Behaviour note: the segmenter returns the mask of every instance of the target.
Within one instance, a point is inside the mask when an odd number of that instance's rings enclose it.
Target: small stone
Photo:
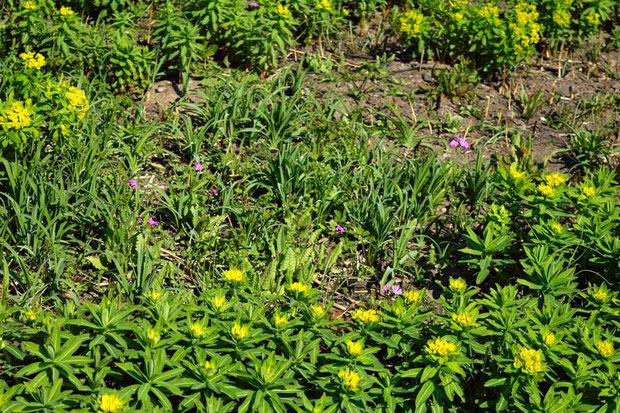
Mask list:
[[[159,93],[163,93],[165,90],[166,89],[164,85],[158,85],[156,89],[156,92]]]

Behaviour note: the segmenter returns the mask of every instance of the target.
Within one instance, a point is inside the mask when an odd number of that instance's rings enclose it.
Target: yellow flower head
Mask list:
[[[363,350],[363,342],[360,340],[356,342],[349,340],[346,342],[347,348],[348,353],[353,356],[358,356],[362,354]]]
[[[224,295],[221,295],[214,297],[212,301],[214,307],[218,309],[224,306],[226,302],[227,301],[225,296]]]
[[[412,9],[404,13],[404,15],[399,19],[400,23],[400,32],[404,34],[408,38],[415,38],[419,36],[422,31],[422,27],[424,19],[424,15],[420,11],[416,9]]]
[[[364,324],[375,322],[379,322],[379,317],[377,311],[373,309],[364,310],[362,309],[358,309],[353,312],[352,317],[355,320],[359,321]]]
[[[33,310],[31,309],[26,312],[26,317],[29,319],[27,320],[34,321],[36,319],[37,313]]]
[[[553,22],[559,26],[560,27],[567,27],[570,23],[570,14],[565,10],[560,9],[553,12]]]
[[[223,276],[227,282],[239,282],[243,281],[245,277],[244,273],[240,270],[236,268],[231,268],[223,273]]]
[[[545,178],[546,183],[550,186],[552,187],[556,187],[561,185],[566,182],[566,178],[560,174],[558,173],[554,173],[547,175]]]
[[[557,340],[555,334],[551,332],[544,334],[543,335],[543,340],[544,344],[550,347],[554,345],[555,344]]]
[[[555,195],[555,190],[552,186],[545,184],[540,184],[538,187],[538,191],[543,195],[547,197],[551,197]]]
[[[595,187],[593,186],[584,185],[582,188],[582,195],[586,198],[590,198],[596,195],[597,191]]]
[[[39,53],[29,52],[24,53],[20,53],[20,57],[23,61],[24,67],[31,68],[37,70],[41,69],[42,67],[46,65],[46,61],[44,56]]]
[[[310,290],[308,286],[302,283],[298,282],[293,283],[289,285],[289,290],[293,292],[298,293],[301,295],[307,295],[307,294]]]
[[[355,391],[359,389],[360,382],[361,380],[360,375],[356,372],[352,370],[348,369],[344,369],[339,371],[338,376],[341,379],[343,387],[348,390]]]
[[[216,370],[216,365],[210,361],[208,359],[204,364],[204,368],[207,370]]]
[[[152,290],[154,291],[149,291],[146,295],[147,297],[153,301],[157,301],[162,295],[163,294],[162,292],[157,290]]]
[[[555,234],[560,235],[564,233],[565,231],[565,229],[563,225],[557,222],[552,222],[550,225],[550,226],[552,230]]]
[[[75,14],[75,13],[71,8],[63,6],[63,7],[60,8],[59,12],[61,16],[65,17],[70,16]]]
[[[449,285],[452,290],[457,291],[463,291],[465,290],[467,286],[465,280],[459,277],[458,279],[450,278],[449,281]]]
[[[243,339],[247,337],[249,333],[249,327],[245,325],[240,325],[239,323],[235,322],[232,328],[231,332],[234,337],[238,339]]]
[[[472,314],[467,311],[463,311],[465,312],[453,313],[452,316],[452,320],[456,323],[464,327],[469,327],[474,325],[476,320]]]
[[[422,295],[421,291],[415,290],[410,290],[403,293],[403,296],[406,302],[410,304],[413,304],[418,302],[422,300]]]
[[[286,315],[278,315],[277,313],[274,317],[274,319],[276,326],[281,326],[287,323],[288,321],[288,316]]]
[[[25,102],[17,101],[10,106],[0,118],[0,125],[5,124],[8,128],[19,129],[27,127],[31,125],[31,121],[32,111],[30,107],[29,101]]]
[[[189,328],[191,332],[195,337],[199,337],[205,334],[207,330],[206,329],[201,323],[197,322],[190,324]]]
[[[451,8],[460,8],[458,9],[464,8],[468,5],[469,1],[470,0],[450,0],[449,3]]]
[[[321,317],[323,316],[325,312],[325,308],[321,305],[317,304],[310,306],[311,311],[314,316],[317,317]]]
[[[148,341],[149,341],[153,344],[157,344],[160,340],[161,337],[159,333],[156,329],[150,328],[147,330],[147,334],[146,336]]]
[[[36,10],[37,8],[36,4],[32,1],[26,1],[24,4],[24,9],[29,10]]]
[[[464,14],[461,12],[457,12],[453,14],[454,21],[455,20],[459,23],[461,23],[464,19]]]
[[[534,374],[540,372],[543,368],[542,361],[542,357],[540,351],[532,349],[528,349],[524,347],[522,347],[519,352],[514,359],[514,367],[518,369],[520,368],[522,372],[529,374]]]
[[[68,101],[67,109],[78,112],[78,119],[83,119],[89,109],[89,102],[86,96],[84,91],[76,87],[72,86],[66,91],[65,96]]]
[[[490,2],[489,2],[480,7],[477,12],[478,16],[484,19],[494,20],[498,19],[499,15],[499,8],[494,4]]]
[[[457,346],[453,343],[442,338],[435,338],[437,339],[427,341],[427,345],[426,350],[430,355],[443,357],[451,355],[457,353]]]
[[[279,3],[277,5],[277,13],[284,18],[288,18],[290,15],[290,11],[288,7]]]
[[[612,341],[606,340],[608,341],[599,341],[595,344],[601,356],[607,358],[611,357],[614,352],[614,346]]]
[[[587,22],[591,25],[594,26],[598,26],[600,23],[600,14],[598,13],[594,13],[592,14],[588,14],[586,17]]]
[[[597,301],[603,303],[607,302],[609,299],[609,295],[606,289],[602,285],[595,289],[591,296]]]
[[[332,6],[331,5],[330,0],[321,0],[316,4],[316,8],[318,9],[322,9],[327,11],[331,11],[332,10]]]
[[[124,403],[116,394],[110,393],[106,393],[101,396],[98,401],[99,409],[104,412],[116,412],[120,411],[123,407]]]
[[[524,179],[526,175],[526,173],[518,170],[516,167],[517,166],[511,166],[509,171],[510,175],[514,181],[519,181]]]

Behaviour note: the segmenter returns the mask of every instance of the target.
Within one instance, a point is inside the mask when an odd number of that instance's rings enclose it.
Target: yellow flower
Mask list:
[[[290,16],[290,11],[288,7],[279,3],[277,5],[277,13],[281,15],[282,17],[287,18]]]
[[[122,409],[124,404],[122,400],[115,394],[109,393],[102,395],[99,399],[98,404],[101,411],[106,412],[117,412]]]
[[[600,288],[599,286],[592,295],[595,300],[600,302],[603,303],[607,302],[609,297],[607,292],[606,289],[605,290],[601,284]]]
[[[195,337],[199,337],[205,334],[206,333],[206,329],[201,323],[197,322],[195,322],[189,326],[190,330]]]
[[[422,298],[422,296],[421,291],[415,290],[410,290],[403,293],[403,296],[406,302],[412,304],[419,302]]]
[[[61,16],[65,17],[69,16],[74,15],[75,12],[71,9],[67,7],[64,6],[60,8],[59,12]]]
[[[353,312],[352,317],[355,320],[357,320],[365,324],[373,322],[379,322],[379,317],[377,311],[373,309],[364,310],[358,309]]]
[[[30,321],[34,321],[36,318],[37,313],[33,310],[29,310],[26,312],[26,316]]]
[[[603,357],[608,358],[614,353],[614,347],[613,342],[609,341],[599,341],[595,344],[599,352]]]
[[[463,279],[459,277],[458,279],[450,278],[449,280],[449,284],[450,288],[456,291],[464,291],[466,288],[466,283]]]
[[[553,12],[553,20],[558,26],[562,27],[566,27],[569,25],[570,21],[570,14],[565,10],[560,9]]]
[[[552,222],[550,225],[551,228],[555,234],[559,235],[563,234],[565,230],[564,226],[557,222]]]
[[[469,0],[450,0],[449,3],[451,8],[463,8],[467,6],[469,2]]]
[[[596,193],[597,192],[595,187],[586,185],[585,184],[582,188],[582,193],[584,197],[585,198],[589,198],[593,197]]]
[[[511,166],[510,170],[509,171],[510,175],[513,179],[515,181],[519,181],[524,179],[526,175],[526,173],[518,170],[515,166]]]
[[[442,338],[437,338],[434,340],[428,340],[426,350],[430,355],[443,357],[448,356],[457,352],[457,346],[453,343]]]
[[[213,298],[212,302],[214,307],[218,309],[222,307],[223,307],[226,302],[226,297],[223,295],[219,296],[217,296]]]
[[[248,326],[240,325],[239,323],[235,322],[232,328],[231,332],[234,337],[238,339],[242,339],[248,336],[249,332],[249,328]]]
[[[458,13],[454,13],[453,17],[454,19],[455,20],[460,23],[461,22],[464,20],[464,14],[460,12],[456,12]]]
[[[23,61],[25,67],[34,69],[38,70],[42,68],[42,67],[46,65],[46,61],[44,56],[39,53],[29,52],[24,53],[20,53],[20,57]]]
[[[30,102],[26,101],[25,103],[20,101],[16,101],[5,111],[4,115],[0,117],[0,124],[7,126],[9,128],[20,129],[31,125],[31,118],[32,112],[30,108]]]
[[[325,308],[321,305],[317,304],[310,306],[310,308],[312,312],[315,317],[319,317],[323,316],[325,312]]]
[[[540,184],[538,187],[539,192],[543,195],[549,197],[551,197],[555,195],[555,191],[553,187],[549,185],[545,184]]]
[[[153,344],[157,344],[160,340],[160,335],[158,331],[152,328],[150,328],[147,330],[147,334],[146,336],[148,341],[149,341]]]
[[[600,23],[600,17],[599,13],[592,13],[594,14],[589,14],[586,16],[586,20],[593,26],[598,26]]]
[[[361,379],[358,373],[349,369],[344,369],[339,371],[338,376],[342,381],[343,386],[347,389],[354,391],[358,391]]]
[[[495,5],[490,2],[485,4],[482,7],[481,6],[477,12],[478,16],[484,19],[494,20],[499,18],[499,8]]]
[[[354,356],[358,356],[362,354],[363,350],[363,344],[361,340],[356,342],[349,340],[348,340],[346,344],[347,345],[347,349],[350,355]]]
[[[37,8],[36,4],[32,1],[26,1],[23,7],[28,10],[36,10]]]
[[[215,364],[208,360],[204,362],[204,368],[207,370],[216,370],[216,368]]]
[[[316,4],[316,8],[318,9],[322,9],[327,11],[331,11],[333,9],[329,0],[321,0],[320,2]]]
[[[514,361],[514,367],[518,369],[520,368],[524,373],[530,374],[534,374],[542,371],[543,366],[542,363],[542,357],[540,351],[532,349],[528,349],[522,346],[519,353],[515,356]]]
[[[157,301],[162,295],[163,294],[161,291],[153,290],[154,291],[149,291],[146,295],[147,297],[153,301]]]
[[[77,119],[83,119],[89,109],[89,102],[86,96],[84,91],[76,87],[71,86],[65,94],[68,101],[67,109],[74,111],[78,111]]]
[[[420,11],[416,9],[412,9],[404,13],[404,15],[399,19],[400,23],[400,32],[406,35],[407,38],[414,38],[421,34],[422,30],[422,26],[424,19],[424,15]]]
[[[287,323],[288,321],[288,316],[286,315],[280,315],[276,314],[274,318],[274,319],[276,326],[281,326]]]
[[[464,327],[474,326],[476,320],[475,319],[472,314],[466,311],[463,312],[457,313],[453,313],[452,316],[452,320],[458,324]]]
[[[306,285],[302,283],[298,282],[295,282],[289,285],[289,291],[296,292],[302,295],[306,295],[309,291],[309,287]]]
[[[556,173],[552,173],[552,174],[545,176],[545,180],[549,186],[554,187],[560,186],[562,184],[566,182],[566,178],[560,174]]]
[[[236,268],[231,268],[223,273],[224,278],[229,282],[239,282],[243,281],[245,277],[244,273],[240,270]]]
[[[553,346],[556,342],[556,337],[554,333],[550,332],[549,333],[543,334],[543,342],[548,346]]]

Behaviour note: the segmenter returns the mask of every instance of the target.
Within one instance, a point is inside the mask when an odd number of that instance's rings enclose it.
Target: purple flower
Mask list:
[[[401,287],[397,285],[393,285],[391,289],[392,293],[395,295],[402,295],[402,291]]]
[[[387,292],[389,290],[389,286],[388,285],[384,285],[382,288],[383,293],[384,292]]]
[[[259,6],[259,4],[255,2],[249,2],[248,5],[250,8],[258,8]]]
[[[449,147],[455,148],[459,146],[459,142],[455,139],[452,139],[454,140],[451,140],[449,144],[451,146]]]
[[[345,229],[341,226],[340,225],[336,225],[335,231],[342,234],[343,233],[345,233]]]
[[[217,188],[213,188],[211,192],[215,195],[219,194],[218,193],[218,192]]]
[[[459,137],[455,138],[457,139],[460,146],[465,149],[468,149],[470,145],[469,144],[466,139]]]
[[[152,227],[155,227],[160,224],[159,223],[158,221],[151,217],[149,217],[146,223]]]
[[[134,189],[138,189],[139,187],[137,183],[134,179],[130,179],[128,182],[129,187],[133,188]]]
[[[196,162],[194,167],[195,171],[203,171],[203,166],[200,162]]]

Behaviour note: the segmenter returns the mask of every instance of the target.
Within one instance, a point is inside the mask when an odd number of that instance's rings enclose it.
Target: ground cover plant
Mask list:
[[[619,302],[620,230],[618,142],[620,138],[619,9],[614,1],[296,1],[193,0],[179,1],[107,0],[88,1],[10,0],[0,4],[0,412],[618,412],[620,408]]]

